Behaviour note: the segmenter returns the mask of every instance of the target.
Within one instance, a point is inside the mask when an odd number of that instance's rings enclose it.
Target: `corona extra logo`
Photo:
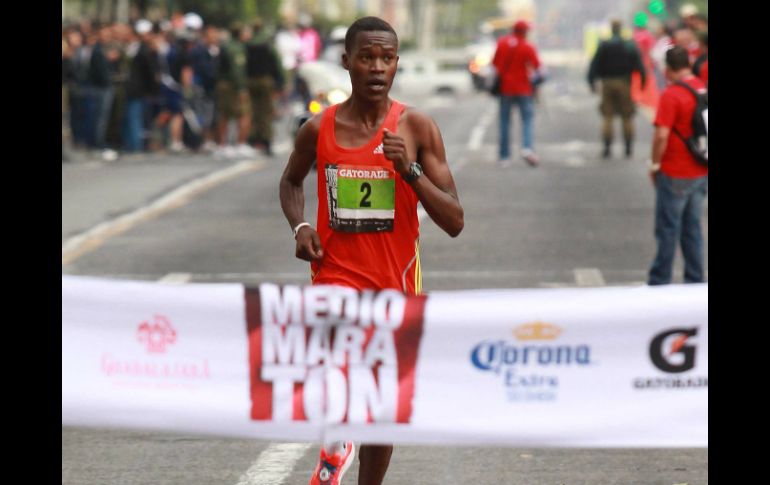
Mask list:
[[[562,332],[561,328],[555,325],[539,321],[524,324],[517,327],[512,331],[517,340],[525,341],[536,340],[554,340],[558,338]]]

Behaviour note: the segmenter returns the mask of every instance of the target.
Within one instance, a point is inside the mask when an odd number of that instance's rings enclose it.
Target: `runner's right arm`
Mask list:
[[[294,149],[290,155],[289,160],[280,180],[279,189],[280,203],[285,216],[292,230],[300,223],[305,222],[304,213],[304,194],[303,183],[316,157],[316,147],[320,126],[321,115],[316,115],[301,126],[297,134]],[[323,254],[318,233],[312,226],[304,226],[297,232],[295,257],[308,261],[322,258]]]

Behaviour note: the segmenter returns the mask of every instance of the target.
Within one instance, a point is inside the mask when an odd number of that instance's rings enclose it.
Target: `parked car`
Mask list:
[[[422,52],[410,51],[399,54],[398,70],[392,88],[394,93],[416,95],[446,94],[450,95],[465,94],[473,91],[473,81],[467,70],[468,59],[463,50],[451,50],[447,49]]]

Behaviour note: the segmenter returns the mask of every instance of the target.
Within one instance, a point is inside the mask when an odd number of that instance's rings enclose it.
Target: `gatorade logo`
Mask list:
[[[411,419],[417,351],[421,339],[425,296],[407,296],[396,290],[362,291],[336,286],[283,286],[264,284],[258,289],[246,289],[246,306],[249,343],[251,395],[251,420],[280,422],[305,421],[331,423],[407,423]]]
[[[650,344],[649,351],[650,358],[655,366],[662,371],[670,373],[679,373],[691,370],[695,365],[696,347],[689,342],[690,338],[697,335],[698,327],[691,328],[681,328],[671,329],[660,333],[654,337]]]
[[[377,170],[357,169],[343,168],[339,170],[338,175],[339,177],[355,179],[387,179],[391,178],[391,173],[386,170]]]

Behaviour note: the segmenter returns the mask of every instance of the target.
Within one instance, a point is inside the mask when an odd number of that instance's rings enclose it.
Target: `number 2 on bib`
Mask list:
[[[330,226],[335,230],[354,233],[392,231],[395,208],[395,172],[387,167],[373,166],[359,166],[343,164],[326,164],[326,171],[328,203],[330,219]]]

